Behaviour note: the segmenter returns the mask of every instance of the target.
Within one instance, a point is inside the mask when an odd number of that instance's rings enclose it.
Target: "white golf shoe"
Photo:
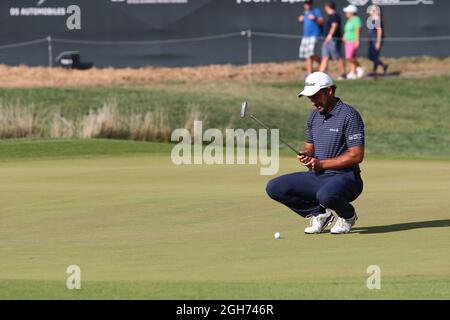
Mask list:
[[[347,80],[353,80],[357,79],[357,75],[353,73],[348,73],[346,77]]]
[[[365,72],[364,68],[360,67],[357,67],[356,71],[356,75],[358,79],[362,78],[365,74]]]
[[[350,219],[338,218],[336,223],[330,231],[333,234],[344,234],[349,233],[352,227],[355,223],[358,218],[356,214],[356,212],[354,217]]]
[[[333,222],[335,218],[330,209],[326,209],[326,213],[320,214],[316,216],[312,216],[310,219],[310,226],[306,228],[305,228],[304,232],[307,234],[316,234],[320,233],[329,225]]]

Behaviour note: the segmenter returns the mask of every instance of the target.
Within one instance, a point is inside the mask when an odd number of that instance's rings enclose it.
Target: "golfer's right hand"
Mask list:
[[[310,162],[311,159],[312,158],[306,155],[300,154],[296,156],[298,157],[297,158],[301,164],[306,166],[307,163]]]
[[[304,19],[304,17],[302,14],[301,17],[300,15],[298,19],[299,21],[299,22],[303,23]]]
[[[312,158],[308,156],[304,155],[298,155],[297,158],[299,160],[300,164],[304,166],[310,170],[311,171],[312,171],[312,167],[311,165],[307,165],[311,160]]]

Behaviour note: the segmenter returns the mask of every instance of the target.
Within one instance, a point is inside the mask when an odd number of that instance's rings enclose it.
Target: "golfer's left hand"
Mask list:
[[[315,171],[321,171],[322,169],[322,165],[320,160],[316,158],[311,158],[309,162],[304,165],[310,168]]]

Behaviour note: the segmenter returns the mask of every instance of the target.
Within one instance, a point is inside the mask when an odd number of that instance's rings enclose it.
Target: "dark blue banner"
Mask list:
[[[83,59],[99,67],[178,66],[232,63],[245,65],[251,57],[253,62],[266,62],[294,60],[298,58],[298,48],[302,31],[298,18],[303,10],[303,0],[78,0],[1,0],[0,5],[0,63],[10,64],[47,65],[54,63],[59,54],[66,51],[78,51]],[[450,21],[447,16],[450,11],[450,0],[341,0],[336,3],[343,18],[342,8],[350,3],[357,5],[363,24],[363,38],[368,36],[366,22],[368,18],[367,5],[376,4],[383,8],[386,31],[386,36],[383,54],[387,56],[411,56],[420,55],[447,56],[450,51]],[[324,1],[316,1],[315,5],[323,11]],[[364,42],[359,54],[365,55],[367,47]],[[246,30],[252,30],[251,36]]]

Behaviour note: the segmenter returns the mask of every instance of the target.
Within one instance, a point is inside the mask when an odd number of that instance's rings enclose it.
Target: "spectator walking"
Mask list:
[[[304,13],[299,16],[299,22],[303,24],[303,36],[300,47],[299,52],[299,57],[302,59],[306,59],[307,65],[307,69],[309,75],[313,72],[313,65],[314,61],[320,64],[319,50],[320,50],[321,27],[323,26],[324,20],[321,13],[320,9],[313,7],[313,0],[305,0],[304,5]]]
[[[360,65],[357,59],[357,53],[360,46],[361,30],[362,25],[361,20],[357,14],[358,8],[354,5],[348,5],[342,10],[346,13],[347,20],[345,24],[344,31],[345,53],[347,61],[351,63],[350,72],[347,76],[347,79],[355,79],[363,77],[364,73],[364,69]]]
[[[326,72],[328,68],[329,61],[330,59],[338,61],[341,75],[339,79],[346,79],[345,63],[342,54],[342,28],[341,19],[340,15],[336,11],[336,6],[334,1],[330,1],[325,5],[324,9],[328,17],[325,23],[324,28],[323,37],[324,35],[324,42],[322,46],[322,57],[320,69],[320,72]]]
[[[385,35],[385,31],[382,11],[380,7],[375,5],[371,5],[368,10],[370,16],[371,22],[371,26],[369,42],[368,57],[373,63],[373,67],[371,75],[375,76],[377,74],[377,70],[380,65],[383,69],[383,74],[386,74],[388,69],[388,65],[383,63],[380,59],[380,54],[383,44],[383,40]]]

